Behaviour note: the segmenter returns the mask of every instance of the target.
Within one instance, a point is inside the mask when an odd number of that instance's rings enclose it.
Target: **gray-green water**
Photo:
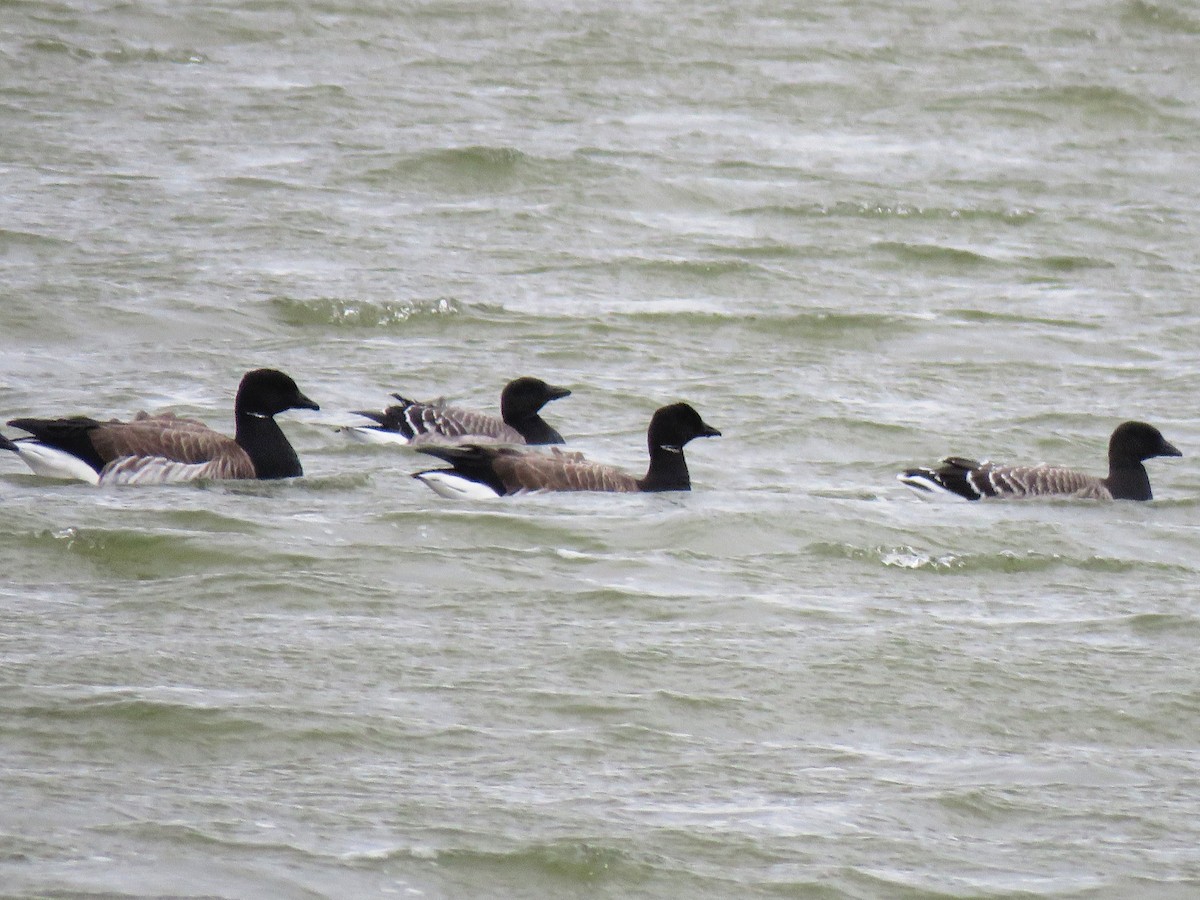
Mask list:
[[[1200,534],[1199,529],[1200,7],[1136,2],[1055,4],[729,3],[18,2],[0,2],[0,404],[2,416],[171,408],[231,430],[231,395],[243,370],[266,364],[286,368],[323,410],[281,417],[309,473],[296,483],[101,490],[34,480],[9,454],[0,459],[0,895],[18,897],[1193,897],[1200,893]],[[408,478],[424,461],[401,450],[350,444],[330,428],[397,391],[493,408],[503,381],[525,372],[573,387],[547,414],[580,450],[639,470],[649,412],[666,401],[689,399],[725,436],[688,447],[695,491],[685,496],[546,496],[454,505]],[[951,452],[1102,470],[1108,432],[1126,417],[1154,421],[1186,457],[1151,462],[1153,504],[922,505],[893,481],[897,469]]]

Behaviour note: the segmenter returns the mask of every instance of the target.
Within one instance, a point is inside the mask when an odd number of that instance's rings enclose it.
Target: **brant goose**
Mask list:
[[[615,467],[589,461],[577,452],[563,452],[554,447],[549,454],[509,447],[473,445],[424,445],[417,449],[450,463],[452,468],[421,471],[413,475],[443,497],[478,499],[538,491],[652,492],[690,490],[690,478],[683,451],[684,446],[693,438],[718,436],[722,433],[704,422],[696,411],[685,402],[659,408],[654,414],[648,427],[649,468],[644,478],[638,479]]]
[[[933,494],[954,495],[968,500],[1043,497],[1071,497],[1089,499],[1151,500],[1152,494],[1149,480],[1142,461],[1153,457],[1182,456],[1181,451],[1165,440],[1157,428],[1145,423],[1130,421],[1122,424],[1114,430],[1109,443],[1109,474],[1102,478],[1065,468],[1045,465],[1031,466],[1010,466],[956,457],[945,458],[940,468],[917,468],[908,470],[897,477],[901,482],[923,495]]]
[[[8,442],[3,448],[15,451],[38,476],[79,479],[94,484],[152,484],[207,479],[274,479],[302,476],[302,464],[272,416],[289,409],[319,409],[318,405],[301,393],[293,379],[278,370],[260,369],[248,372],[241,381],[235,401],[236,438],[231,438],[210,429],[198,420],[167,414],[152,415],[142,412],[129,422],[114,420],[103,422],[83,416],[53,419],[23,418],[8,422],[33,436]]]
[[[398,394],[391,395],[400,402],[380,412],[358,410],[354,413],[375,421],[377,425],[352,427],[346,430],[367,441],[404,444],[437,443],[470,441],[521,444],[564,444],[562,436],[539,416],[539,412],[547,402],[569,396],[571,391],[531,377],[520,377],[508,383],[501,393],[501,417],[450,406],[440,399],[428,402],[413,401]]]

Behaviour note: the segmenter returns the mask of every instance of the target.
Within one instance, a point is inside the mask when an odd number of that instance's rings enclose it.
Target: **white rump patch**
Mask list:
[[[47,478],[77,480],[93,484],[99,484],[99,474],[83,460],[62,450],[31,440],[18,440],[13,442],[17,448],[17,453],[20,457],[36,475]]]
[[[448,499],[463,500],[474,500],[495,499],[500,496],[489,486],[473,481],[451,472],[443,471],[429,471],[415,474],[414,477],[426,485],[439,495]]]

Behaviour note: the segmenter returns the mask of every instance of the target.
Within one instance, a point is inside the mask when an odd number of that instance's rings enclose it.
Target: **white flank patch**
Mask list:
[[[442,471],[431,471],[413,475],[442,497],[459,500],[476,500],[495,499],[500,496],[492,488],[450,472]]]
[[[92,467],[78,457],[56,448],[35,441],[19,440],[14,442],[17,448],[17,453],[36,475],[49,478],[77,480],[93,484],[99,484],[99,475]]]
[[[897,477],[900,482],[910,489],[923,500],[931,501],[944,500],[967,500],[961,495],[947,489],[931,477],[923,474],[908,475],[900,473]]]
[[[338,429],[341,433],[358,442],[372,444],[408,445],[409,439],[401,433],[368,426],[348,426]]]
[[[108,464],[100,476],[99,483],[107,485],[154,485],[189,482],[212,476],[212,462],[190,464],[172,460],[162,457],[123,457]]]

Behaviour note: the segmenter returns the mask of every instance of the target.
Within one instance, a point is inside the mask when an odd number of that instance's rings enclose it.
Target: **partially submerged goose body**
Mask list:
[[[394,393],[399,403],[379,412],[362,410],[355,413],[375,421],[375,425],[354,427],[346,430],[360,439],[372,442],[408,444],[477,442],[539,445],[564,443],[562,436],[539,415],[546,403],[571,395],[571,391],[532,377],[521,377],[508,383],[501,393],[501,417],[445,404],[445,400],[415,401]]]
[[[168,414],[152,415],[140,412],[132,421],[102,421],[82,416],[66,418],[18,418],[7,423],[30,433],[31,437],[8,440],[0,448],[14,451],[36,474],[48,477],[77,479],[95,484],[153,484],[209,479],[276,479],[300,476],[304,473],[297,455],[273,417],[289,409],[319,409],[318,405],[301,393],[293,379],[276,369],[259,369],[247,373],[240,383],[235,402],[236,437],[230,438],[197,420]]]
[[[450,464],[451,468],[420,471],[413,476],[444,497],[476,499],[539,491],[591,491],[616,493],[682,491],[690,490],[690,477],[682,448],[694,438],[720,436],[721,432],[704,422],[698,413],[686,403],[678,403],[658,409],[652,418],[647,435],[650,461],[646,476],[638,478],[616,467],[590,461],[578,453],[551,452],[544,453],[516,448],[481,445],[423,446],[417,448]]]
[[[1108,500],[1119,499],[1146,501],[1153,498],[1144,460],[1157,457],[1180,457],[1182,453],[1164,438],[1157,428],[1142,422],[1130,421],[1122,424],[1114,430],[1109,443],[1109,473],[1104,478],[1057,466],[1012,466],[957,457],[947,457],[938,468],[924,467],[909,469],[897,476],[901,482],[923,496],[939,494],[960,497],[968,500],[1061,497]]]

